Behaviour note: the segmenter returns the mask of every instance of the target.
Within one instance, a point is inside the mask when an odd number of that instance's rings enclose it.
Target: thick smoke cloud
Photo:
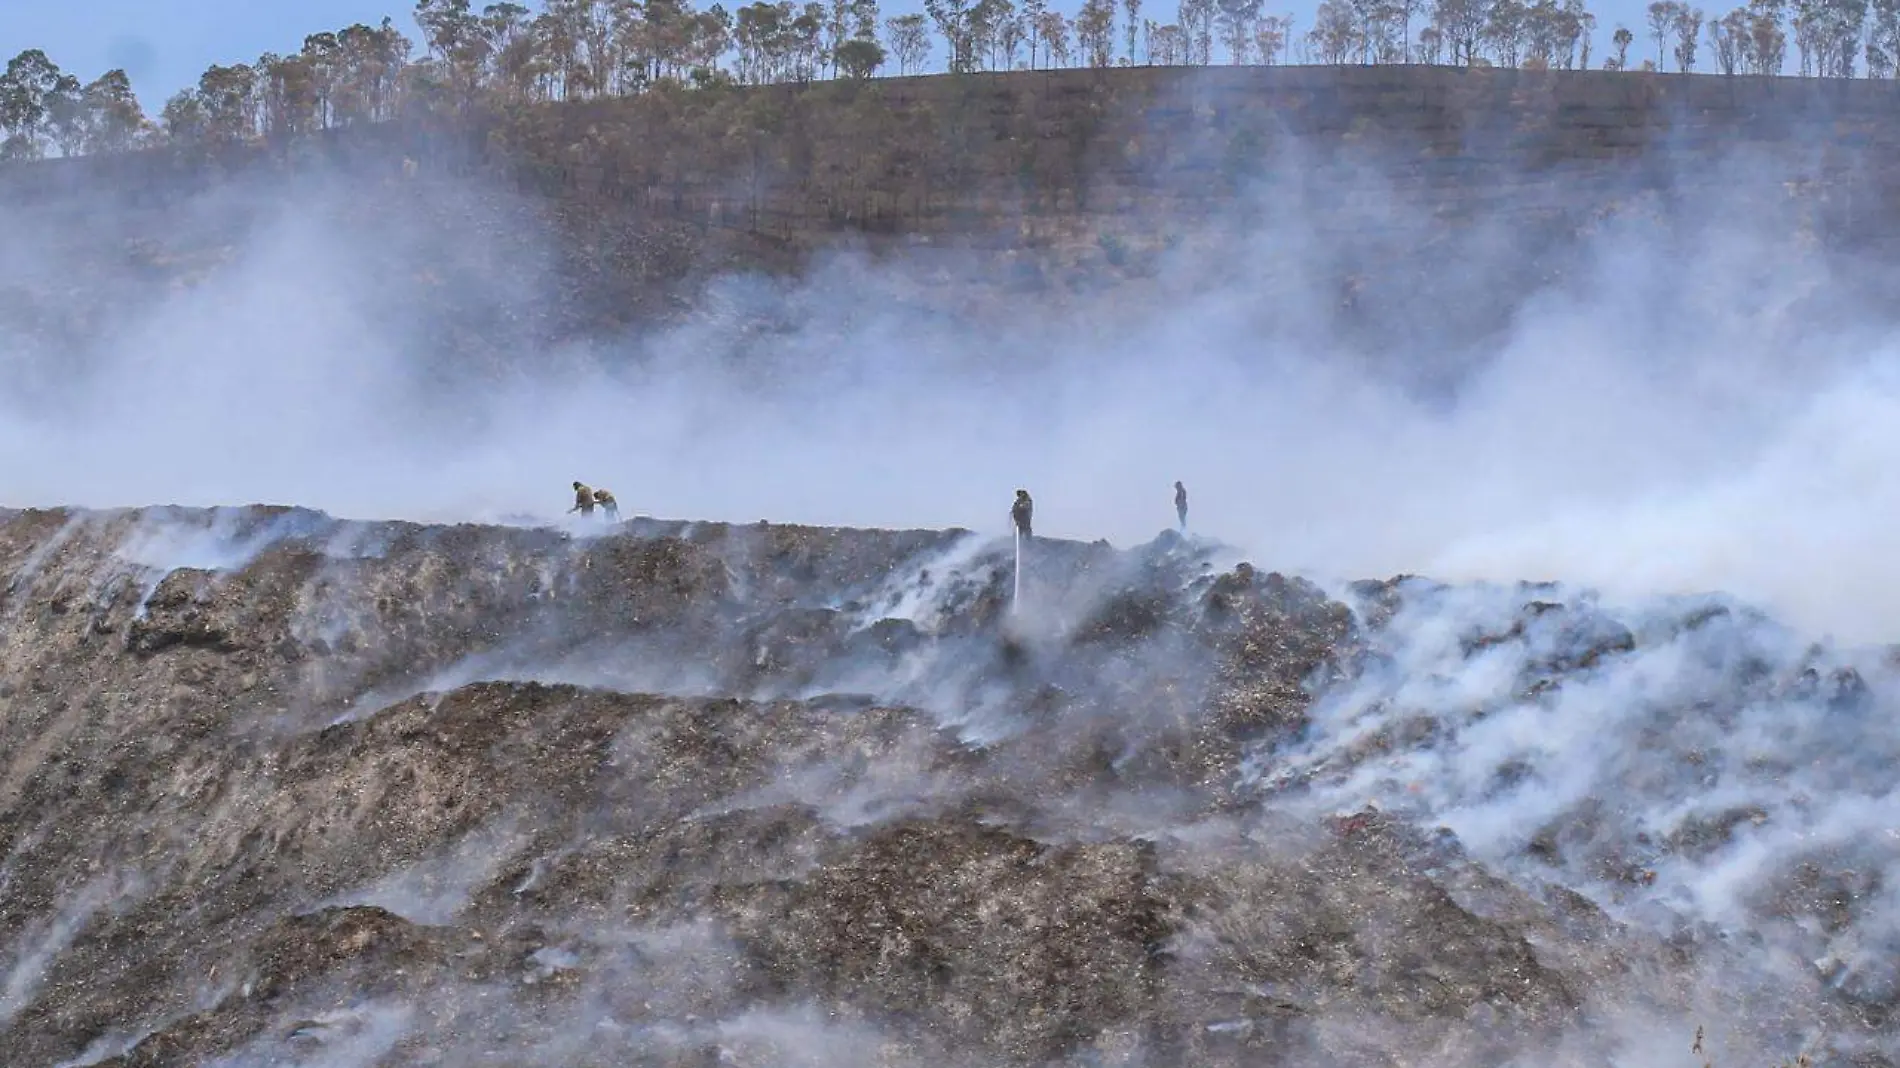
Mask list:
[[[1614,216],[1576,250],[1562,280],[1517,279],[1531,291],[1508,327],[1475,348],[1444,334],[1427,308],[1403,341],[1367,358],[1333,333],[1334,271],[1377,234],[1430,236],[1434,224],[1372,171],[1357,174],[1350,204],[1295,154],[1259,179],[1235,217],[1182,237],[1151,280],[1102,292],[972,295],[956,278],[998,271],[977,260],[832,256],[798,283],[732,276],[716,282],[695,322],[583,349],[522,347],[509,371],[460,367],[432,331],[430,307],[392,301],[382,280],[441,270],[424,216],[471,204],[449,296],[530,303],[552,291],[547,241],[504,196],[434,180],[396,191],[314,176],[278,190],[225,188],[172,211],[168,225],[230,230],[230,262],[163,299],[121,311],[101,346],[62,352],[39,336],[0,336],[7,371],[0,493],[10,505],[292,502],[354,516],[440,520],[559,515],[572,478],[614,487],[629,512],[732,520],[1001,529],[1012,488],[1037,493],[1039,530],[1062,537],[1138,540],[1171,523],[1170,483],[1188,482],[1196,527],[1244,548],[1266,566],[1337,576],[1423,571],[1445,578],[1561,577],[1629,593],[1720,588],[1774,605],[1799,624],[1880,640],[1900,627],[1882,533],[1896,501],[1895,386],[1878,303],[1826,296],[1867,271],[1802,245],[1797,208],[1773,208],[1783,170],[1739,157],[1695,174],[1697,189],[1735,190]],[[0,281],[41,290],[115,288],[72,254],[154,225],[103,209],[65,217],[7,209]],[[1504,216],[1465,231],[1429,269],[1481,285],[1504,281],[1516,223]],[[1435,375],[1454,389],[1418,389]]]

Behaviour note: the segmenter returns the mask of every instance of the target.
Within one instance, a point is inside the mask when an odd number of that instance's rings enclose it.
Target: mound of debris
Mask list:
[[[959,531],[871,531],[633,521],[585,538],[550,529],[347,522],[296,509],[11,512],[0,515],[0,747],[0,1045],[15,1063],[736,1064],[1502,1063],[1536,1049],[1598,1064],[1619,1037],[1593,1023],[1614,1005],[1670,1006],[1688,1019],[1712,961],[1733,965],[1747,948],[1644,926],[1580,875],[1581,894],[1555,888],[1626,823],[1583,824],[1574,805],[1537,845],[1453,835],[1384,784],[1392,759],[1424,759],[1502,710],[1547,704],[1679,635],[1553,596],[1441,635],[1419,619],[1453,591],[1414,582],[1360,587],[1340,598],[1171,534],[1130,550],[1036,538],[1017,603],[1008,543]],[[1846,1005],[1878,1024],[1865,967],[1844,994],[1787,992],[1761,1032],[1776,1041]],[[1494,663],[1499,694],[1470,709],[1400,686],[1456,664]],[[1776,692],[1829,701],[1849,692],[1820,660]],[[1744,814],[1677,846],[1687,856],[1752,823]],[[1872,893],[1816,873],[1811,898]]]

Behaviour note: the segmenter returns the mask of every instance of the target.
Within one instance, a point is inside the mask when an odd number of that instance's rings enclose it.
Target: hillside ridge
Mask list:
[[[0,166],[0,192],[22,204],[91,190],[146,203],[200,190],[211,177],[277,168],[293,157],[366,168],[398,181],[406,158],[425,171],[490,174],[537,195],[616,202],[698,224],[809,240],[830,232],[948,234],[1031,243],[1065,238],[1064,220],[1166,227],[1233,201],[1283,159],[1344,165],[1339,177],[1374,178],[1381,189],[1454,216],[1487,202],[1493,210],[1589,214],[1590,175],[1622,174],[1604,193],[1673,186],[1687,194],[1705,178],[1697,172],[1726,158],[1763,153],[1818,179],[1850,177],[1880,204],[1891,203],[1892,189],[1878,176],[1900,147],[1892,81],[1418,66],[1124,68],[1005,72],[669,91],[325,131],[284,146],[191,146]],[[1556,198],[1539,175],[1564,176]]]

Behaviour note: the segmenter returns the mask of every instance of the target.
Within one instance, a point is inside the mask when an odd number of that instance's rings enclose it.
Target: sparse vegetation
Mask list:
[[[272,141],[414,113],[455,114],[467,109],[639,95],[676,87],[690,90],[926,73],[934,50],[950,73],[1048,68],[1212,64],[1220,51],[1231,64],[1426,64],[1566,70],[1589,68],[1597,18],[1577,0],[1322,0],[1306,33],[1296,33],[1293,15],[1266,13],[1262,0],[1183,0],[1172,23],[1142,18],[1140,1],[1085,0],[1073,18],[1039,0],[929,0],[923,13],[882,18],[878,0],[760,0],[732,10],[717,2],[701,10],[690,0],[546,0],[539,11],[507,1],[474,9],[470,0],[419,0],[414,11],[423,39],[414,42],[389,20],[307,35],[298,51],[208,68],[195,87],[176,93],[149,119],[124,70],[111,70],[84,85],[39,48],[19,52],[0,76],[0,160],[117,152],[159,143]],[[1792,33],[1800,76],[1893,78],[1900,55],[1900,0],[1754,0],[1715,19],[1682,0],[1656,0],[1647,10],[1647,33],[1657,52],[1638,69],[1695,72],[1705,33],[1721,74],[1781,75]],[[1618,25],[1603,70],[1627,70],[1632,31]]]

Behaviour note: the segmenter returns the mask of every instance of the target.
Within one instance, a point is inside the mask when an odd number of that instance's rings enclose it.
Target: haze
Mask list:
[[[0,441],[0,498],[13,505],[294,503],[348,516],[445,520],[560,519],[572,479],[613,488],[628,515],[873,526],[960,526],[1002,533],[1014,487],[1036,494],[1039,534],[1134,543],[1172,524],[1172,481],[1188,484],[1195,531],[1236,544],[1262,566],[1340,578],[1422,571],[1441,578],[1564,579],[1630,595],[1719,588],[1791,613],[1792,621],[1857,639],[1886,640],[1900,628],[1900,593],[1883,535],[1900,498],[1889,311],[1877,300],[1843,307],[1878,271],[1799,248],[1795,219],[1739,207],[1775,190],[1781,171],[1737,157],[1723,167],[1737,200],[1621,215],[1584,242],[1568,280],[1530,292],[1510,330],[1474,349],[1450,350],[1428,315],[1399,349],[1363,358],[1326,333],[1327,269],[1342,252],[1310,222],[1322,207],[1380,233],[1430,230],[1395,198],[1355,210],[1329,206],[1292,155],[1253,189],[1254,224],[1218,219],[1182,240],[1154,281],[1079,297],[1020,292],[975,318],[944,312],[960,298],[940,282],[946,261],[831,254],[798,283],[733,275],[715,283],[689,326],[517,354],[506,374],[479,373],[428,340],[434,308],[391,303],[378,280],[431,267],[420,208],[388,207],[371,222],[351,222],[352,180],[314,175],[276,188],[245,185],[205,194],[169,218],[258,220],[235,239],[233,260],[195,284],[125,312],[103,344],[72,351],[0,337],[9,368]],[[85,293],[104,285],[68,254],[86,241],[117,242],[133,224],[101,203],[64,218],[10,210],[0,280]],[[543,234],[501,209],[473,208],[456,257],[479,265],[479,297],[532,302],[551,295]],[[1486,251],[1510,248],[1510,221],[1466,232],[1443,271],[1497,277]],[[427,177],[427,197],[476,196]]]

